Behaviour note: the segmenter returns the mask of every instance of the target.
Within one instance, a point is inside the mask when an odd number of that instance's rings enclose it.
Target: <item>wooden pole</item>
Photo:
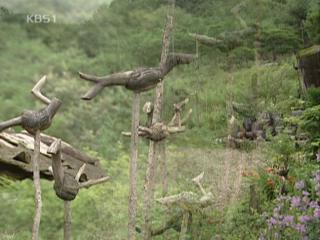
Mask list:
[[[39,238],[39,229],[41,217],[42,202],[41,197],[40,173],[39,170],[40,150],[40,130],[37,130],[34,137],[34,152],[32,160],[33,170],[33,179],[35,191],[35,212],[32,231],[32,240],[38,240]]]
[[[167,195],[168,191],[168,175],[167,162],[165,148],[165,142],[163,141],[159,143],[159,157],[161,165],[161,172],[162,190],[162,197],[164,197]]]
[[[128,213],[129,211],[128,226],[128,240],[135,240],[136,215],[137,201],[137,172],[138,150],[138,146],[139,138],[138,133],[140,113],[140,93],[134,92],[132,108],[132,112],[131,145],[131,150],[130,169],[129,176],[130,174],[130,179],[129,202],[129,206]]]
[[[190,216],[190,212],[189,211],[185,211],[183,214],[183,216],[181,225],[181,229],[180,233],[179,240],[185,240],[187,239],[188,225],[189,220]]]
[[[71,201],[64,201],[64,240],[71,240]]]
[[[143,211],[144,215],[143,240],[147,240],[151,239],[151,206],[154,194],[155,171],[156,159],[156,153],[159,152],[159,143],[151,140],[149,144],[149,148],[147,168],[146,172],[144,190],[144,207]],[[162,51],[161,55],[160,68],[163,69],[167,60],[169,52],[170,42],[170,35],[172,31],[173,27],[173,16],[168,16],[163,36],[162,45]],[[152,120],[152,124],[160,122],[161,118],[161,114],[163,103],[163,96],[164,88],[163,79],[160,79],[160,82],[157,84],[156,89],[154,108]],[[174,2],[172,7],[174,10]]]

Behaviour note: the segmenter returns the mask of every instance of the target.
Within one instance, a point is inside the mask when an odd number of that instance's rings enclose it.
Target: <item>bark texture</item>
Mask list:
[[[50,127],[53,118],[62,104],[60,100],[55,98],[47,105],[47,106],[39,111],[32,111],[30,110],[23,112],[21,116],[4,122],[0,123],[0,132],[8,128],[15,126],[20,125],[27,131],[32,134],[36,134],[35,133],[38,129],[42,131]]]
[[[64,201],[64,240],[71,240],[71,218],[72,220],[71,211],[71,201]]]
[[[144,191],[144,210],[143,208],[144,216],[143,239],[147,240],[151,239],[152,230],[151,227],[151,215],[152,203],[154,196],[155,169],[156,161],[157,157],[156,155],[157,149],[159,144],[151,139],[149,146],[148,160],[145,180]],[[160,63],[160,67],[165,73],[162,77],[168,73],[172,69],[174,64],[170,63],[168,68],[168,55],[170,43],[170,35],[172,31],[173,27],[173,18],[168,16],[167,22],[163,36],[162,47],[161,59]],[[155,100],[153,111],[152,122],[153,126],[161,121],[161,114],[163,102],[164,83],[161,80],[156,87]],[[158,142],[159,141],[165,138],[167,134],[164,131],[164,134],[155,134],[159,136]],[[162,131],[162,126],[160,126],[159,133],[163,132]]]
[[[138,133],[140,113],[140,93],[134,92],[132,108],[132,123],[131,134],[132,132],[131,139],[131,149],[130,170],[129,174],[130,176],[130,180],[129,201],[129,205],[128,210],[129,214],[128,225],[128,240],[135,240],[136,217],[137,205],[137,173],[138,151],[138,146],[139,138]]]
[[[35,142],[34,148],[34,152],[32,160],[33,166],[33,179],[35,191],[35,213],[33,222],[32,235],[32,240],[38,240],[39,238],[39,230],[41,218],[42,204],[41,194],[40,177],[39,165],[40,153],[40,130],[37,130],[35,134],[35,139],[34,144]]]
[[[192,62],[195,56],[189,54],[175,53],[171,53],[166,62],[159,67],[143,68],[139,68],[135,70],[119,73],[108,75],[103,77],[99,77],[86,74],[79,72],[80,78],[96,83],[82,98],[84,100],[90,100],[97,96],[105,87],[116,86],[122,86],[132,91],[137,92],[142,92],[147,91],[154,88],[175,66],[182,64],[188,64]]]

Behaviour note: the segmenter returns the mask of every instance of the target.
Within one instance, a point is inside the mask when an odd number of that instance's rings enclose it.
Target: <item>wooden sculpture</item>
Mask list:
[[[187,239],[188,231],[188,225],[190,225],[191,218],[193,213],[206,208],[210,206],[214,203],[213,200],[213,196],[211,192],[206,192],[202,186],[201,181],[204,176],[204,171],[198,176],[191,180],[198,186],[202,193],[202,197],[192,192],[183,192],[179,194],[174,195],[158,199],[157,201],[163,205],[169,208],[176,208],[182,211],[183,215],[181,223],[181,228],[179,240],[183,240]]]
[[[39,240],[39,229],[41,217],[42,201],[41,197],[40,174],[39,169],[40,147],[40,132],[50,127],[53,118],[57,112],[60,107],[62,103],[59,99],[55,98],[51,100],[42,94],[41,91],[44,86],[46,82],[46,76],[44,76],[37,83],[32,90],[32,94],[40,101],[47,105],[45,108],[38,111],[33,111],[29,110],[22,113],[22,115],[13,119],[0,123],[0,132],[10,127],[19,125],[34,136],[34,152],[32,160],[33,170],[33,178],[35,189],[35,205],[36,209],[34,219],[32,233],[32,240]]]
[[[90,100],[97,96],[105,87],[116,86],[122,86],[132,91],[137,92],[142,92],[147,91],[154,88],[175,66],[182,64],[188,64],[192,62],[194,58],[194,56],[190,54],[172,53],[168,57],[165,63],[162,67],[140,68],[130,71],[122,72],[100,77],[90,75],[79,72],[80,78],[95,83],[95,85],[81,98],[84,100]]]
[[[151,122],[153,111],[153,106],[151,102],[146,102],[142,110],[147,114],[147,122],[145,126],[139,126],[139,133],[138,131],[139,136],[144,137],[148,139],[156,142],[161,141],[173,134],[180,133],[185,131],[185,124],[190,117],[192,113],[192,109],[189,110],[185,117],[182,117],[182,113],[186,104],[189,102],[188,97],[182,101],[178,103],[173,104],[174,111],[174,115],[168,124],[161,122],[156,122],[152,124]],[[122,132],[122,135],[127,136],[131,136],[131,132]]]
[[[57,195],[60,199],[64,200],[65,209],[64,228],[64,240],[71,240],[71,201],[74,200],[78,193],[80,188],[89,187],[101,183],[106,182],[110,177],[103,177],[95,180],[91,180],[84,182],[80,182],[81,176],[85,170],[86,164],[84,164],[80,167],[78,172],[75,176],[69,173],[64,171],[62,167],[61,154],[62,153],[61,140],[57,138],[51,145],[48,149],[47,152],[52,155],[52,168],[54,179],[54,189]]]
[[[195,56],[190,54],[174,53],[169,54],[170,34],[172,27],[173,18],[169,16],[163,36],[163,42],[161,58],[159,66],[146,68],[140,68],[130,71],[121,72],[101,77],[93,76],[79,72],[80,78],[94,83],[95,85],[81,98],[84,100],[91,100],[99,94],[105,87],[122,86],[133,92],[132,111],[131,136],[131,147],[130,170],[129,206],[128,235],[128,240],[134,240],[135,238],[137,194],[137,171],[138,149],[138,141],[139,143],[138,133],[140,114],[140,93],[150,90],[156,87],[163,88],[162,82],[167,74],[176,66],[182,64],[189,64],[194,60]],[[161,108],[155,107],[155,112],[157,112],[152,119],[152,123],[159,122],[154,120]],[[150,149],[152,149],[149,156],[153,155],[154,150],[151,145]]]
[[[46,76],[43,76],[39,81],[32,90],[32,94],[39,100],[48,106],[38,111],[30,110],[25,111],[18,117],[0,123],[0,132],[8,128],[19,125],[31,134],[35,134],[38,130],[42,131],[50,127],[53,118],[57,112],[60,107],[62,103],[59,99],[55,98],[51,100],[46,97],[47,96],[42,95],[41,90],[46,82]]]

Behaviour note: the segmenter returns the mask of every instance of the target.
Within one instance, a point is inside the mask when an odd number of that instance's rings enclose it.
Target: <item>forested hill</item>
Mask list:
[[[141,66],[152,66],[158,64],[161,44],[161,39],[167,8],[167,2],[158,0],[117,0],[108,5],[103,5],[96,10],[92,18],[82,23],[67,24],[57,18],[56,23],[44,24],[26,23],[26,14],[33,14],[32,8],[26,9],[26,13],[14,13],[10,6],[15,6],[16,1],[7,1],[1,9],[1,21],[0,44],[1,52],[0,61],[2,72],[0,86],[2,90],[1,98],[6,104],[0,105],[1,119],[5,119],[33,105],[27,90],[43,74],[49,74],[52,94],[61,97],[64,101],[63,112],[55,123],[51,131],[73,141],[80,135],[81,146],[90,146],[104,154],[109,151],[93,143],[95,138],[101,139],[101,146],[105,146],[108,142],[117,142],[121,131],[129,127],[129,121],[117,121],[129,118],[129,95],[122,89],[109,89],[98,99],[96,104],[79,102],[78,98],[86,89],[82,81],[78,79],[76,72],[80,70],[97,74],[105,74]],[[271,62],[293,54],[301,48],[319,42],[319,7],[316,0],[290,0],[286,1],[266,0],[262,1],[246,0],[239,5],[239,1],[232,0],[214,1],[205,0],[189,1],[177,0],[175,32],[171,41],[172,51],[180,52],[195,53],[195,41],[187,34],[192,33],[204,34],[212,37],[219,36],[226,36],[221,44],[214,47],[199,46],[200,58],[193,66],[180,68],[168,77],[165,116],[171,115],[171,103],[189,95],[195,113],[190,124],[191,131],[197,125],[197,131],[203,130],[203,140],[223,136],[225,117],[224,111],[225,73],[244,67],[248,69],[254,64],[255,40],[254,33],[245,36],[228,34],[242,29],[239,19],[231,10],[236,6],[240,7],[239,13],[248,26],[255,26],[258,20],[261,28],[261,46],[258,50],[264,62]],[[57,11],[67,5],[68,1],[48,1],[43,5],[33,0],[34,7],[41,10],[40,6]],[[216,92],[204,91],[213,86],[221,89]],[[87,9],[87,3],[83,3],[83,9]],[[60,13],[68,15],[70,12]],[[71,2],[69,8],[73,8]],[[88,120],[94,118],[94,122]],[[102,1],[91,1],[97,3]]]
[[[173,116],[173,104],[186,98],[190,100],[187,107],[193,110],[184,132],[168,138],[167,144],[169,195],[186,191],[199,192],[190,180],[205,170],[204,187],[213,193],[215,205],[207,211],[192,214],[192,234],[194,240],[223,239],[257,239],[267,228],[266,214],[272,216],[276,197],[283,193],[294,196],[303,192],[295,190],[294,183],[303,178],[309,191],[305,197],[311,199],[314,207],[319,201],[319,188],[315,189],[314,171],[320,167],[315,154],[320,145],[319,106],[319,89],[312,89],[311,99],[301,99],[295,55],[299,50],[320,43],[320,1],[315,0],[176,0],[174,29],[170,42],[171,52],[198,53],[199,57],[194,63],[177,67],[165,78],[165,92],[163,118],[167,123]],[[91,102],[79,99],[92,85],[79,78],[78,71],[96,75],[104,75],[145,66],[151,67],[159,65],[163,32],[169,5],[167,0],[5,0],[0,1],[0,122],[18,116],[24,110],[44,107],[31,96],[30,90],[43,75],[49,76],[45,92],[50,98],[57,97],[62,100],[63,104],[47,133],[60,138],[90,155],[99,159],[103,168],[112,179],[104,185],[81,191],[72,206],[72,228],[74,239],[80,240],[95,239],[105,239],[118,240],[127,238],[129,171],[129,138],[122,136],[121,131],[130,131],[132,100],[132,93],[121,87],[107,88]],[[31,239],[31,221],[34,213],[32,181],[11,181],[0,176],[0,218],[4,220],[0,227],[0,239]],[[245,141],[242,150],[226,148],[224,144],[228,134],[228,120],[232,120],[243,130],[243,120],[255,117],[261,113],[270,113],[278,116],[290,126],[303,126],[309,137],[306,147],[301,147],[285,132],[262,142]],[[63,203],[57,199],[52,188],[52,182],[41,181],[44,205],[41,222],[41,239],[51,240],[62,239]],[[180,212],[169,212],[157,203],[152,210],[152,224],[155,229],[162,226],[171,217],[168,231],[154,239],[178,239],[182,216]],[[148,141],[141,140],[139,146],[137,236],[143,223],[142,208]],[[28,22],[28,16],[37,14],[50,16],[50,23]],[[311,240],[319,239],[319,218],[310,231]],[[296,230],[282,231],[286,239],[302,239]],[[304,119],[291,118],[291,112],[296,109],[300,112],[308,108]],[[213,40],[214,44],[196,44],[195,37],[201,36]],[[153,91],[142,94],[141,105],[153,99]],[[239,110],[233,118],[227,113],[233,103]],[[157,197],[161,196],[161,180],[159,176],[155,189]],[[311,214],[310,208],[308,213],[294,211],[296,219],[303,214]],[[253,202],[259,203],[254,210],[248,207]],[[251,199],[252,191],[262,198]],[[148,121],[141,111],[141,123]]]

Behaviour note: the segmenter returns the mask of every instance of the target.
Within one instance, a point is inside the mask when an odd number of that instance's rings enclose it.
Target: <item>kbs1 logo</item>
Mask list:
[[[38,14],[30,14],[32,15],[27,15],[26,19],[27,23],[34,23],[32,24],[39,23],[46,23],[44,24],[52,23],[56,23],[56,15],[52,15]]]

